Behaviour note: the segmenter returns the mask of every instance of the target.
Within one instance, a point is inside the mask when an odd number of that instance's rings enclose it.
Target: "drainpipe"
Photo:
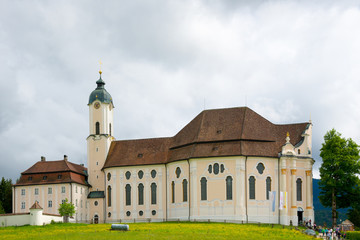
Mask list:
[[[15,213],[16,213],[15,208],[16,207],[15,200],[15,187],[14,186],[12,187],[13,193],[13,199],[12,203],[13,201],[13,205],[12,212]]]
[[[278,159],[278,224],[280,224],[280,186],[281,176],[280,161],[280,156]]]
[[[246,213],[246,223],[248,223],[248,209],[247,196],[248,198],[247,184],[248,180],[247,182],[247,158],[248,158],[246,155],[245,160],[245,199],[246,207],[245,205]]]
[[[166,210],[165,208],[166,212],[166,222],[168,219],[168,189],[167,174],[167,165],[165,162],[165,173],[166,183],[165,187],[166,201]]]
[[[188,198],[188,203],[189,207],[187,208],[189,208],[188,215],[188,221],[190,221],[191,211],[190,213],[191,209],[190,211],[191,207],[191,182],[190,178],[191,180],[190,175],[190,166],[189,159],[187,159],[189,172],[188,179],[189,179],[188,182],[188,193],[189,191]]]

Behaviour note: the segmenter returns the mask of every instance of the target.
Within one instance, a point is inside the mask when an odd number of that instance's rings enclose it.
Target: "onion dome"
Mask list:
[[[94,91],[90,94],[89,101],[88,105],[92,104],[94,101],[98,100],[102,103],[106,103],[110,104],[110,102],[113,106],[112,98],[110,94],[108,93],[104,87],[105,83],[102,79],[101,76],[102,72],[100,71],[99,70],[100,76],[100,77],[98,81],[96,81],[97,87]]]

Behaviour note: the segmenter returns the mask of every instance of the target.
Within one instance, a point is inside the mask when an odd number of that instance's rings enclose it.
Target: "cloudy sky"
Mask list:
[[[88,98],[98,78],[99,60],[103,62],[103,78],[115,104],[114,134],[117,139],[127,139],[172,136],[204,109],[236,107],[246,105],[272,122],[280,124],[285,123],[306,122],[311,118],[313,125],[313,156],[316,161],[314,169],[316,178],[321,161],[319,154],[324,134],[332,128],[360,143],[360,27],[360,4],[355,1],[199,1],[195,0],[153,1],[26,1],[0,0],[0,139],[0,177],[15,179],[44,155],[49,160],[61,160],[64,154],[68,155],[70,161],[86,164],[86,138],[88,134]]]

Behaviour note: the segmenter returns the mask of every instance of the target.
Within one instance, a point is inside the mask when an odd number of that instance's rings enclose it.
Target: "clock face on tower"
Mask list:
[[[95,109],[99,109],[100,107],[100,103],[98,102],[97,101],[94,105]]]

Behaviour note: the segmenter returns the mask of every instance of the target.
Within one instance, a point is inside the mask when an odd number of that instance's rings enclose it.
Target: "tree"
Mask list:
[[[0,201],[5,212],[8,213],[12,213],[12,180],[10,179],[6,180],[3,176],[0,183]]]
[[[359,189],[358,187],[358,177],[355,175],[360,173],[359,152],[359,147],[351,138],[347,139],[341,137],[341,134],[334,129],[331,129],[324,137],[324,142],[322,145],[320,156],[322,157],[323,162],[320,168],[320,178],[319,186],[321,191],[319,198],[323,206],[332,208],[332,226],[335,227],[337,218],[337,208],[345,208],[349,207],[358,194]]]
[[[0,203],[0,214],[4,214],[5,212],[2,206],[1,201]]]
[[[60,206],[58,210],[60,215],[64,217],[63,218],[64,222],[68,222],[68,218],[73,216],[73,215],[75,212],[75,208],[74,204],[68,202],[68,199],[65,199],[65,200]]]

